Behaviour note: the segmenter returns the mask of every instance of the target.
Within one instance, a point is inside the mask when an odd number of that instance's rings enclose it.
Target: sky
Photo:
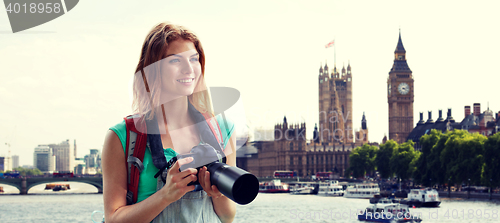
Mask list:
[[[393,63],[395,50],[400,32],[414,80],[414,124],[418,122],[419,112],[433,112],[433,120],[437,118],[438,109],[446,110],[451,107],[454,120],[461,121],[464,116],[464,106],[480,102],[482,112],[488,107],[495,112],[500,111],[496,88],[499,78],[498,65],[500,48],[498,28],[500,1],[261,1],[118,1],[83,0],[66,14],[49,22],[25,31],[13,34],[6,11],[0,12],[0,136],[0,155],[7,155],[10,143],[11,155],[19,155],[21,165],[33,165],[33,149],[40,144],[59,143],[67,139],[76,140],[79,158],[89,153],[89,149],[102,149],[106,131],[131,112],[131,81],[143,41],[149,30],[159,22],[167,21],[187,27],[198,35],[203,45],[207,59],[205,77],[210,87],[233,87],[242,94],[234,116],[239,126],[248,127],[251,133],[256,129],[271,129],[286,116],[289,123],[307,123],[307,138],[312,138],[313,127],[318,121],[318,74],[320,66],[327,63],[330,68],[351,65],[353,78],[353,128],[360,129],[363,111],[366,115],[370,141],[379,143],[388,132],[387,77]],[[324,45],[335,39],[335,48],[325,49]]]

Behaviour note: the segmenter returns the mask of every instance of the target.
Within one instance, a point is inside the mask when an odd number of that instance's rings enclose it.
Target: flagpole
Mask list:
[[[336,66],[336,50],[335,41],[335,37],[333,42],[334,50],[334,69]]]

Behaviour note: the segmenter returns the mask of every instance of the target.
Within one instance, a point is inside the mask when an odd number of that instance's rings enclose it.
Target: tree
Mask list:
[[[380,149],[377,151],[375,161],[377,169],[382,179],[383,178],[388,178],[392,177],[394,173],[391,169],[390,162],[390,160],[393,154],[393,152],[398,146],[397,142],[394,141],[394,140],[390,140],[385,143],[380,145]]]
[[[470,134],[470,133],[460,140],[463,140],[460,144],[459,157],[460,161],[458,168],[458,174],[464,177],[462,178],[464,182],[469,179],[471,184],[476,185],[481,185],[481,174],[483,166],[484,143],[487,141],[487,137],[478,133]]]
[[[442,150],[440,159],[445,170],[446,170],[445,179],[450,179],[450,182],[455,184],[460,183],[469,182],[473,184],[480,184],[480,178],[483,167],[483,162],[484,144],[487,139],[486,137],[477,133],[471,134],[464,130],[454,130],[445,134],[447,138],[444,144],[444,149]]]
[[[432,186],[436,181],[437,183],[438,178],[432,175],[434,170],[433,165],[440,165],[440,162],[437,162],[434,160],[435,158],[432,153],[432,150],[443,134],[439,130],[432,129],[430,134],[426,134],[421,137],[420,140],[421,149],[421,153],[418,159],[414,162],[413,173],[413,178],[416,184],[422,184],[426,186]],[[436,157],[439,159],[439,156]]]
[[[39,169],[35,168],[32,169],[28,168],[18,167],[13,169],[21,174],[19,175],[26,176],[43,175],[43,174]]]
[[[482,170],[481,179],[483,185],[487,185],[491,187],[496,187],[500,186],[500,133],[496,133],[496,134],[488,138],[484,145],[484,162]]]
[[[391,158],[391,168],[394,172],[401,180],[405,180],[409,178],[410,177],[412,173],[411,172],[410,165],[416,157],[417,155],[413,147],[415,143],[411,140],[408,141],[399,145],[393,152],[393,154]]]
[[[349,172],[351,172],[354,177],[361,177],[368,173],[375,171],[375,159],[377,148],[376,146],[371,146],[368,144],[364,144],[363,146],[354,149],[349,156]]]

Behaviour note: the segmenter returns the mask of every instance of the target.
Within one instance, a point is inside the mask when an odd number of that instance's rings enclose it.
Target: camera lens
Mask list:
[[[239,168],[227,165],[223,163],[214,163],[210,165],[209,164],[208,169],[211,174],[211,181],[212,185],[216,185],[220,192],[229,198],[237,203],[242,205],[247,204],[253,201],[257,195],[258,191],[259,183],[257,178],[253,175]]]

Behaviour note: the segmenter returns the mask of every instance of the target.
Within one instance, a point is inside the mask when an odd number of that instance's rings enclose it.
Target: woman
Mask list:
[[[190,104],[202,113],[213,115],[205,84],[203,80],[204,74],[205,57],[203,49],[196,35],[183,27],[165,23],[161,23],[153,28],[145,39],[134,79],[134,99],[133,106],[136,113],[147,120],[157,120],[166,161],[179,154],[189,153],[190,149],[200,143],[200,136],[194,122],[188,112]],[[180,171],[179,167],[192,161],[192,158],[180,159],[169,169],[163,187],[157,187],[158,180],[153,177],[158,170],[151,160],[151,154],[147,149],[143,162],[144,168],[140,176],[137,204],[127,205],[127,169],[125,163],[125,144],[126,136],[125,123],[121,122],[108,130],[103,150],[103,191],[105,215],[106,222],[150,222],[154,220],[160,222],[231,222],[235,216],[236,208],[235,203],[220,193],[216,186],[210,184],[210,174],[205,167],[198,170],[191,168]],[[236,164],[235,137],[231,135],[233,127],[226,128],[221,124],[222,120],[217,118],[225,140],[226,163],[232,166]],[[197,188],[189,183],[198,179],[201,186]]]

